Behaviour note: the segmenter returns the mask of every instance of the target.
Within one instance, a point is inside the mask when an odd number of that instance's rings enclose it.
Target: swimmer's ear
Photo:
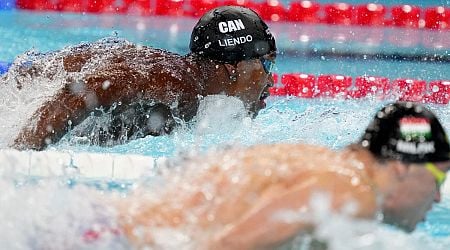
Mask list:
[[[228,64],[224,64],[225,67],[228,73],[230,80],[235,81],[237,80],[238,73],[237,72],[237,65]]]

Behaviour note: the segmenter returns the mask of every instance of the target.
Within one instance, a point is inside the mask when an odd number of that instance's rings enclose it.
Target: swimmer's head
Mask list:
[[[252,10],[248,8],[235,6],[223,6],[211,10],[202,16],[194,28],[191,36],[190,47],[191,52],[202,57],[225,63],[234,63],[245,60],[258,58],[271,53],[276,52],[275,40],[268,27],[260,17]]]
[[[366,130],[360,143],[364,147],[371,151],[374,155],[383,159],[392,159],[410,163],[437,162],[450,160],[450,148],[448,138],[442,126],[434,114],[423,106],[419,104],[409,102],[388,104],[378,112],[373,120]]]

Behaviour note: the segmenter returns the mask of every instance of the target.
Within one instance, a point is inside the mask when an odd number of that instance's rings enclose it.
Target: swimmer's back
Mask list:
[[[165,191],[153,196],[152,201],[144,201],[146,196],[141,193],[135,196],[135,205],[140,204],[141,208],[134,216],[135,220],[132,228],[137,225],[157,226],[166,225],[171,227],[187,223],[194,223],[203,233],[214,234],[219,229],[226,225],[240,225],[236,227],[245,231],[230,232],[230,237],[238,237],[248,231],[241,223],[245,224],[247,220],[265,220],[271,218],[264,214],[272,214],[281,209],[297,209],[302,206],[309,206],[312,194],[322,192],[330,194],[332,207],[338,210],[343,207],[349,202],[359,201],[360,210],[357,214],[363,217],[371,217],[374,213],[372,207],[375,202],[375,194],[365,171],[359,167],[354,158],[343,159],[339,153],[319,146],[295,144],[276,144],[272,145],[258,145],[247,148],[235,148],[219,152],[215,152],[183,161],[181,173],[168,172],[166,187]],[[175,225],[171,222],[167,223],[166,218],[174,216],[178,219]],[[186,180],[187,186],[180,186],[180,180]],[[148,222],[149,213],[153,214],[152,222]],[[189,221],[189,216],[195,216],[195,222]],[[249,222],[250,227],[257,224]],[[183,210],[178,209],[183,206]],[[183,213],[188,210],[188,214]],[[155,215],[165,215],[160,217]]]
[[[198,78],[198,69],[193,61],[183,56],[163,50],[145,46],[135,45],[122,40],[112,39],[107,40],[101,40],[88,46],[78,46],[73,48],[63,57],[64,67],[67,72],[78,72],[87,82],[101,82],[102,80],[109,81],[111,88],[113,84],[128,85],[135,85],[126,89],[143,92],[140,96],[136,97],[130,93],[130,98],[147,99],[153,99],[168,105],[178,100],[182,102],[186,99],[192,99],[192,96],[196,97],[199,92],[198,81],[203,80]]]
[[[100,104],[110,104],[112,99],[116,102],[131,102],[144,99],[152,99],[167,105],[177,102],[182,106],[193,101],[201,91],[199,87],[200,73],[197,65],[191,58],[155,48],[133,44],[125,40],[117,38],[105,38],[93,43],[86,43],[49,53],[29,53],[21,55],[17,63],[13,64],[8,75],[15,79],[15,85],[19,88],[24,85],[42,83],[41,77],[49,78],[50,82],[61,87],[68,87],[72,90],[79,90],[82,83],[82,89],[88,91],[95,91]]]
[[[243,198],[247,195],[250,197],[256,194],[269,198],[276,194],[270,189],[279,188],[288,189],[296,185],[303,183],[312,179],[317,182],[317,187],[319,191],[321,186],[328,186],[339,178],[343,181],[349,181],[369,190],[371,185],[367,171],[361,167],[361,161],[350,155],[344,156],[340,153],[321,146],[302,144],[270,144],[268,145],[257,145],[246,148],[233,148],[220,153],[214,152],[210,154],[189,160],[183,163],[183,179],[189,179],[193,190],[198,188],[201,193],[202,183],[208,183],[217,187],[215,196],[233,199],[252,200]],[[179,176],[174,179],[168,175],[168,185],[173,191],[175,197],[179,187],[177,183]],[[240,194],[234,198],[233,190],[239,190]],[[237,204],[229,201],[229,205],[233,206]]]

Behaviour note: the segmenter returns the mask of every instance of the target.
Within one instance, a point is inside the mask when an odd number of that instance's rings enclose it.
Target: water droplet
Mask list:
[[[432,87],[432,92],[435,93],[439,91],[440,90],[439,86],[435,85]]]
[[[110,87],[111,83],[109,80],[107,80],[103,82],[102,85],[102,89],[105,90],[106,90]]]

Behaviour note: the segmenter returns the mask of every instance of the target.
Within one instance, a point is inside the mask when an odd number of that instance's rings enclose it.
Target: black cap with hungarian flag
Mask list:
[[[450,149],[448,137],[440,122],[432,112],[420,104],[409,102],[397,102],[399,103],[390,104],[378,111],[373,120],[366,130],[361,140],[360,144],[372,152],[376,156],[386,159],[394,159],[412,163],[437,162],[450,160]]]

